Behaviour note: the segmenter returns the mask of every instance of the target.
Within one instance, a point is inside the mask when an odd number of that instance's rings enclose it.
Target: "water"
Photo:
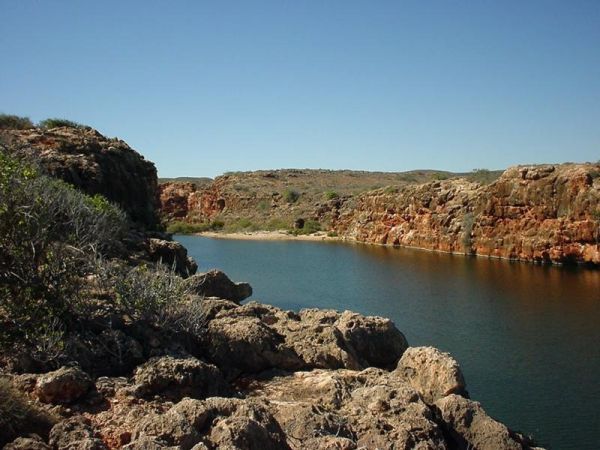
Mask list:
[[[254,299],[292,310],[310,307],[349,309],[365,314],[390,317],[412,345],[432,345],[451,353],[461,363],[471,396],[482,403],[488,413],[513,428],[533,436],[543,445],[553,449],[600,449],[600,270],[552,267],[433,253],[416,250],[349,244],[288,241],[235,241],[186,236],[177,236],[204,270],[220,267],[234,280],[250,282],[254,290]]]

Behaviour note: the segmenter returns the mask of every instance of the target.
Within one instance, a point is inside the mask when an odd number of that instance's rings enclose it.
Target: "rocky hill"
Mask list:
[[[346,203],[341,207],[331,228],[341,236],[355,241],[390,245],[401,245],[433,250],[539,262],[600,264],[600,164],[563,164],[559,165],[521,166],[507,169],[498,180],[486,186],[464,180],[449,180],[408,187],[392,193],[380,190],[363,194]]]
[[[196,224],[207,224],[216,221],[232,232],[239,229],[262,230],[285,229],[293,228],[296,221],[320,220],[319,227],[328,228],[331,223],[319,211],[361,193],[384,187],[395,190],[408,186],[434,180],[454,178],[464,176],[470,179],[489,182],[499,176],[500,172],[481,170],[465,174],[428,170],[405,172],[373,172],[338,170],[283,169],[279,170],[229,173],[216,178],[211,183],[202,178],[198,183],[194,179],[164,182],[159,185],[161,206],[164,218],[169,222],[180,221]]]
[[[23,266],[33,266],[37,274],[46,274],[48,267],[57,267],[46,283],[12,276],[17,268],[9,262],[37,243],[27,241],[0,248],[0,336],[0,443],[6,450],[129,449],[357,449],[361,448],[470,449],[534,449],[532,441],[490,417],[480,405],[469,398],[459,364],[449,355],[430,347],[409,347],[404,336],[388,318],[363,316],[352,312],[311,309],[293,312],[254,302],[240,304],[253,291],[247,283],[233,283],[225,274],[215,271],[197,274],[179,270],[187,279],[148,263],[130,242],[132,233],[148,245],[159,263],[185,250],[170,242],[153,238],[137,229],[122,239],[115,233],[106,234],[118,250],[105,253],[100,260],[78,239],[66,241],[61,233],[47,235],[53,242]],[[8,148],[15,154],[22,152],[84,189],[94,185],[94,192],[114,193],[101,162],[109,149],[95,143],[108,141],[91,130],[32,130],[26,145]],[[0,174],[13,177],[0,179],[0,214],[13,207],[9,183],[13,183],[26,203],[28,186],[53,186],[56,199],[74,198],[85,212],[101,219],[109,207],[33,173],[2,153]],[[68,233],[86,231],[85,224],[75,226],[63,207],[60,214],[48,215],[47,226]],[[23,227],[36,233],[32,216],[17,205],[18,221],[4,224],[19,237]],[[27,323],[40,339],[29,340],[21,332],[31,312],[22,308],[31,303],[41,323]],[[69,299],[57,294],[57,281],[73,283],[77,288]],[[131,190],[145,193],[149,186],[135,186],[149,181],[150,190],[157,180],[131,177]],[[134,214],[144,210],[132,200],[115,196]],[[70,265],[76,274],[63,274],[59,269],[69,262],[86,262],[85,267]],[[143,159],[132,154],[123,161],[147,167]],[[86,180],[65,175],[86,173]],[[43,199],[34,196],[33,201],[38,206]],[[58,250],[62,259],[55,261]]]
[[[51,176],[58,177],[91,195],[100,194],[124,209],[133,221],[147,228],[155,229],[160,223],[157,213],[158,207],[157,173],[154,165],[120,139],[106,137],[90,127],[61,127],[49,129],[35,128],[20,130],[0,129],[0,142],[13,154],[34,160]]]
[[[556,165],[522,166],[510,168],[493,181],[495,175],[462,177],[446,174],[444,180],[430,180],[441,176],[434,172],[421,172],[417,175],[314,171],[286,171],[256,172],[222,176],[202,187],[189,183],[165,183],[160,186],[161,210],[168,219],[202,224],[219,223],[231,231],[238,231],[240,222],[248,229],[286,229],[306,223],[314,224],[310,231],[323,230],[342,239],[368,243],[407,246],[431,250],[539,262],[600,264],[600,164],[561,164]],[[376,180],[387,186],[372,190],[368,185]]]

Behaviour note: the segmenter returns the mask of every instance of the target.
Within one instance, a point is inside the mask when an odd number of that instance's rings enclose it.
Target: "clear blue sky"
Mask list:
[[[157,164],[160,176],[215,176],[225,171],[288,167],[398,171],[425,168],[459,171],[477,168],[500,168],[519,163],[600,160],[600,0],[528,1],[236,1],[60,1],[0,0],[0,112],[30,116],[34,120],[59,116],[92,125],[106,135],[120,137]]]

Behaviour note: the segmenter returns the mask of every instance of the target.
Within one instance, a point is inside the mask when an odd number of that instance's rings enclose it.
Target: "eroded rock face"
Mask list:
[[[531,443],[526,438],[511,431],[504,425],[488,416],[479,403],[453,394],[437,400],[435,404],[441,415],[446,430],[458,449],[503,450],[519,450],[531,448]]]
[[[395,373],[407,380],[414,389],[421,394],[423,399],[426,403],[431,404],[437,400],[454,393],[461,395],[466,395],[466,384],[461,370],[457,362],[450,355],[432,347],[411,347],[406,350],[398,363]]]
[[[148,254],[151,261],[160,262],[170,268],[173,268],[176,272],[185,277],[195,274],[198,266],[196,262],[187,254],[187,250],[184,246],[177,242],[154,238],[150,238],[145,241]]]
[[[91,128],[82,128],[61,127],[48,130],[40,129],[16,130],[2,130],[1,136],[13,153],[33,158],[51,175],[74,185],[88,194],[101,194],[111,201],[117,204],[127,212],[133,221],[147,228],[153,229],[159,224],[157,175],[155,166],[121,140],[107,138]]]
[[[251,449],[256,448],[275,449],[287,449],[286,437],[278,423],[267,409],[265,404],[259,401],[217,398],[211,398],[204,401],[185,399],[174,406],[164,414],[147,416],[137,427],[133,435],[132,449],[140,440],[151,439],[166,445],[173,445],[183,449],[200,448],[225,448]]]
[[[219,304],[221,308],[215,313],[215,303],[206,304],[209,311],[205,347],[211,360],[230,374],[237,373],[255,373],[272,368],[291,370],[315,368],[343,368],[360,369],[371,366],[390,368],[394,367],[407,346],[406,339],[390,320],[378,317],[368,317],[349,312],[340,313],[332,310],[307,309],[296,313],[253,302],[240,306]]]
[[[169,356],[153,358],[137,368],[134,375],[135,388],[138,395],[147,397],[157,395],[161,395],[165,397],[180,399],[186,396],[197,398],[204,398],[219,395],[225,395],[231,391],[225,382],[219,369],[213,365],[204,362],[192,357],[186,358],[176,358]]]
[[[168,182],[159,185],[159,193],[161,213],[168,219],[182,219],[186,218],[189,212],[188,199],[192,193],[196,192],[197,188],[193,183],[187,182]]]
[[[107,450],[106,446],[96,435],[91,425],[90,421],[82,416],[77,416],[60,422],[51,429],[49,443],[55,450],[69,450],[82,449],[89,450]]]
[[[460,179],[431,182],[423,185],[403,187],[395,193],[379,190],[363,194],[343,208],[334,222],[333,228],[340,236],[361,242],[408,246],[432,250],[541,262],[565,263],[570,262],[600,264],[600,218],[600,164],[564,164],[552,166],[521,166],[510,168],[495,182],[486,187]]]
[[[333,371],[319,370],[308,372],[297,372],[292,375],[277,377],[255,386],[250,395],[269,399],[275,411],[274,416],[288,435],[288,443],[292,449],[317,448],[377,448],[388,449],[397,448],[446,449],[443,433],[435,421],[434,415],[411,386],[392,373],[371,368],[360,372],[342,369]]]
[[[47,373],[37,379],[35,393],[39,400],[45,403],[60,404],[67,404],[73,402],[86,394],[92,385],[92,383],[88,375],[80,369],[76,367],[63,367],[55,371]]]
[[[52,448],[45,443],[39,436],[35,435],[29,437],[24,437],[18,438],[12,442],[3,447],[4,450],[52,450]]]
[[[247,282],[235,283],[229,279],[227,275],[221,271],[217,270],[212,270],[205,273],[199,273],[189,278],[186,282],[187,286],[192,293],[200,296],[209,297],[216,297],[232,301],[238,303],[252,295],[252,287]]]

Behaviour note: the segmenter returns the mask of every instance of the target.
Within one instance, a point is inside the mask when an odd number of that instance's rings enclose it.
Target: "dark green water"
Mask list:
[[[471,396],[482,403],[488,413],[515,429],[534,436],[542,444],[553,449],[600,449],[600,270],[552,267],[433,253],[423,251],[337,243],[238,241],[178,236],[202,269],[221,268],[234,280],[250,282],[254,289],[254,298],[283,308],[296,310],[307,307],[348,309],[367,314],[391,317],[412,345],[432,345],[451,353],[461,363]]]

